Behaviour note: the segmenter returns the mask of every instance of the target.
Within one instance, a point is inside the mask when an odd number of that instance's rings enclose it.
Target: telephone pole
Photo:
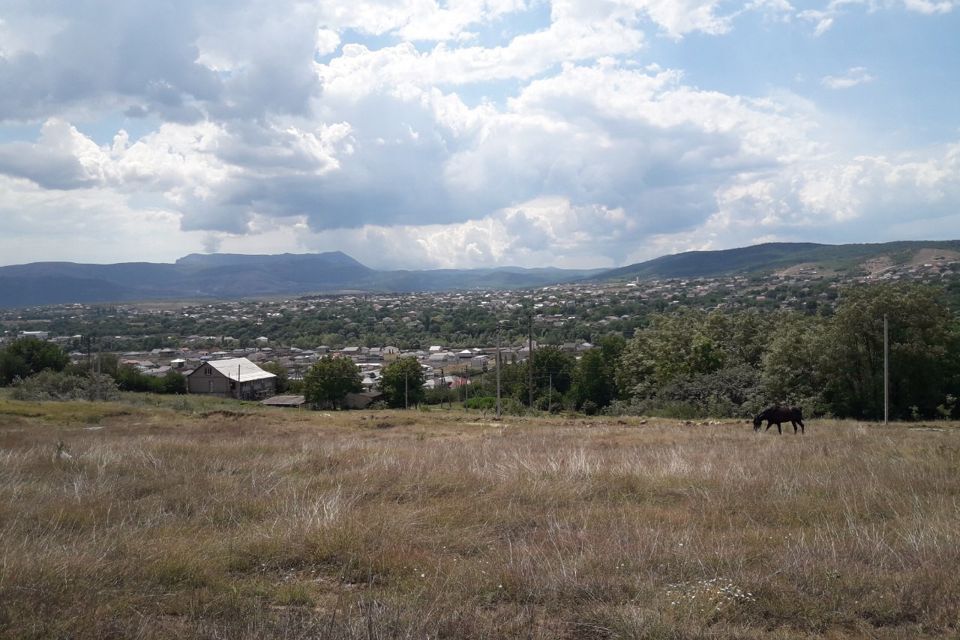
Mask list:
[[[529,407],[532,409],[534,405],[533,371],[533,311],[531,308],[528,318],[528,376],[529,398]]]
[[[888,317],[884,313],[884,377],[883,381],[884,387],[884,425],[888,425],[889,409],[889,332]]]
[[[409,405],[408,384],[408,374],[405,370],[405,409],[409,410]]]
[[[552,371],[549,375],[548,390],[548,395],[547,412],[549,413],[551,412],[552,396]]]
[[[498,323],[497,336],[496,363],[496,416],[498,420],[501,418],[501,328]]]

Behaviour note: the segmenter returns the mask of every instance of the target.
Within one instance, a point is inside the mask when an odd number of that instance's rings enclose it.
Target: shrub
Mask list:
[[[482,410],[484,411],[496,409],[496,397],[473,397],[464,402],[465,409]]]
[[[119,391],[115,382],[109,375],[92,373],[86,376],[80,376],[46,370],[30,377],[16,381],[12,394],[13,399],[26,401],[65,400],[82,400],[99,401],[114,400],[119,397]]]

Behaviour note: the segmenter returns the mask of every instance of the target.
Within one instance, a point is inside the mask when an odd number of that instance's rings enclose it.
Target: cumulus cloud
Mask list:
[[[876,78],[868,72],[865,67],[851,67],[845,74],[838,76],[826,76],[821,80],[821,84],[831,89],[848,89],[856,86],[873,82]]]
[[[850,7],[864,7],[870,11],[900,9],[925,15],[946,14],[951,12],[960,5],[960,0],[911,0],[880,2],[873,0],[830,0],[823,8],[809,8],[796,12],[797,17],[815,24],[814,35],[821,36],[832,28],[837,20],[847,12]]]
[[[937,14],[945,14],[950,12],[960,4],[955,0],[942,0],[938,2],[927,0],[904,0],[904,5],[906,9],[928,15]]]
[[[350,2],[227,0],[110,3],[105,0],[49,0],[39,10],[31,0],[9,0],[0,19],[0,86],[15,88],[0,93],[0,134],[5,123],[29,123],[40,133],[0,138],[1,212],[32,211],[42,221],[61,211],[64,229],[86,229],[89,236],[119,228],[130,239],[137,225],[174,239],[163,246],[222,250],[343,249],[376,266],[590,265],[623,263],[650,251],[711,246],[749,237],[773,237],[824,224],[845,225],[869,215],[891,217],[910,200],[923,208],[915,217],[944,215],[957,201],[955,147],[938,155],[864,155],[842,148],[823,129],[830,120],[811,103],[780,90],[753,96],[712,90],[651,59],[658,45],[680,46],[694,34],[717,39],[732,31],[744,12],[760,12],[784,25],[796,17],[823,34],[858,0],[837,0],[798,12],[787,0],[753,0],[737,6],[715,0],[364,0]],[[865,67],[822,79],[828,88],[844,89],[875,80]],[[923,13],[949,13],[955,0],[904,0],[903,9]]]

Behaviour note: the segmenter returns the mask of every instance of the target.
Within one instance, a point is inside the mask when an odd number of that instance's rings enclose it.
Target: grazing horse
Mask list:
[[[802,418],[802,409],[799,407],[779,407],[775,406],[765,410],[755,417],[753,421],[754,431],[759,431],[762,422],[767,421],[766,431],[775,423],[778,430],[778,434],[782,434],[781,423],[789,421],[793,426],[795,435],[797,432],[797,427],[799,424],[801,434],[804,433],[804,424]]]

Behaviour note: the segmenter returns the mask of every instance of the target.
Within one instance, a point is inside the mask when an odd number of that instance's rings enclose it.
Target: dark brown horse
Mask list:
[[[799,407],[781,407],[775,406],[767,409],[756,416],[753,421],[754,431],[759,431],[763,421],[767,421],[766,431],[775,423],[778,430],[778,434],[782,434],[781,423],[789,421],[793,426],[795,435],[799,424],[801,434],[804,433],[804,424],[802,418],[802,409]]]

